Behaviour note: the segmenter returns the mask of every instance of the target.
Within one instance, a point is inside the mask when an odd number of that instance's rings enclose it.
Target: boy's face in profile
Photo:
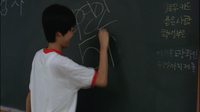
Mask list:
[[[56,35],[58,43],[63,47],[61,48],[67,48],[69,46],[71,38],[73,37],[73,33],[74,27],[72,27],[70,31],[69,29],[68,32],[64,35],[63,35],[60,33],[59,33]]]

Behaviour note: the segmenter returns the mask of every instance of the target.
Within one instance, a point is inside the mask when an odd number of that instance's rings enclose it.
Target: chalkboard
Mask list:
[[[105,28],[109,31],[110,37],[110,41],[108,51],[109,65],[108,86],[104,88],[95,87],[94,89],[80,90],[78,98],[77,112],[193,112],[196,110],[197,88],[199,37],[199,0],[136,0],[39,0],[1,0],[1,105],[25,110],[25,102],[29,87],[30,73],[32,60],[36,51],[48,46],[43,31],[41,20],[41,16],[44,9],[48,6],[55,3],[64,5],[72,9],[77,19],[74,35],[68,48],[63,51],[63,55],[67,56],[76,62],[82,65],[98,69],[99,51],[99,44],[97,34],[99,28]]]

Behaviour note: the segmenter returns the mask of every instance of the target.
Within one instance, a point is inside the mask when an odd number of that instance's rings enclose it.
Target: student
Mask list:
[[[97,72],[92,68],[85,67],[74,62],[67,57],[62,56],[62,50],[70,45],[70,40],[73,36],[73,31],[76,21],[75,17],[72,11],[66,7],[61,5],[54,4],[46,8],[43,13],[42,18],[42,22],[45,35],[46,39],[49,43],[48,47],[42,49],[37,52],[34,57],[32,64],[32,68],[31,72],[29,89],[30,89],[26,102],[26,112],[75,112],[77,101],[77,93],[79,89],[97,86],[100,87],[106,87],[107,85],[108,64],[107,51],[108,46],[109,36],[108,32],[104,29],[99,30],[99,34],[98,34],[100,45],[100,53],[99,68]]]

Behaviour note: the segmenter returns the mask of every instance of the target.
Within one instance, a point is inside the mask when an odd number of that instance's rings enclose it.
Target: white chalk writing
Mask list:
[[[6,16],[8,12],[8,5],[7,0],[1,0],[1,5],[0,3],[1,9],[1,16]],[[19,14],[22,15],[23,13],[23,7],[24,1],[22,0],[20,0],[18,3],[17,0],[14,0],[14,1],[11,6],[11,8],[15,7],[15,6],[20,8],[19,11],[20,9]]]
[[[1,15],[4,16],[6,15],[8,11],[7,4],[7,0],[1,0],[1,5],[0,3],[1,9]]]
[[[186,10],[184,11],[189,10],[191,10],[190,2],[188,2],[181,4],[175,3],[171,4],[167,4],[167,7],[165,13],[171,12],[175,12],[179,10]]]
[[[187,2],[183,3],[179,3],[181,4],[175,3],[167,3],[167,6],[165,12],[166,13],[165,17],[163,22],[165,26],[166,27],[161,29],[161,33],[162,37],[164,37],[166,39],[181,39],[186,38],[186,30],[184,29],[176,29],[172,30],[172,27],[179,26],[181,25],[188,26],[190,25],[192,21],[192,17],[191,16],[184,13],[183,14],[183,10],[185,12],[191,11],[192,6],[190,6],[190,2]],[[178,17],[174,15],[176,14],[182,14]],[[169,36],[174,37],[172,38],[168,38]],[[173,15],[171,14],[166,14],[168,13],[173,13]]]
[[[119,20],[113,20],[103,25],[101,25],[102,21],[104,20],[105,16],[106,13],[110,14],[111,12],[109,9],[107,4],[105,0],[102,0],[102,4],[101,2],[95,2],[89,3],[87,0],[86,3],[84,5],[77,9],[73,10],[74,13],[76,17],[76,21],[77,27],[74,31],[74,33],[78,33],[79,38],[80,42],[81,43],[78,43],[79,48],[82,61],[82,64],[86,63],[84,62],[85,54],[86,54],[88,50],[93,50],[97,52],[95,53],[99,53],[100,52],[99,49],[93,46],[90,46],[85,49],[81,46],[87,45],[84,43],[89,42],[95,38],[99,37],[96,35],[90,36],[89,38],[88,35],[93,33],[95,33],[94,32],[104,28],[118,21]],[[114,62],[111,50],[109,45],[108,49],[111,61],[112,61],[112,65],[114,66]],[[111,34],[110,36],[115,41],[116,41],[115,36],[114,38]],[[88,37],[87,39],[83,39],[83,35],[86,37]],[[88,23],[85,25],[83,25],[83,23]],[[96,68],[98,68],[97,66]]]
[[[190,16],[189,15],[185,15],[178,18],[175,18],[175,16],[169,17],[171,16],[167,15],[164,21],[164,24],[167,26],[171,26],[169,25],[173,26],[178,24],[185,25],[190,25],[190,21],[192,20]]]
[[[183,59],[185,58],[189,58],[187,59],[191,60],[193,59],[194,60],[198,59],[198,49],[194,50],[190,49],[163,49],[165,50],[160,50],[156,52],[156,54],[162,57],[169,57],[173,58],[171,57]]]
[[[196,67],[194,63],[195,62],[186,63],[176,62],[164,61],[160,62],[162,61],[158,61],[157,65],[159,68],[160,69],[174,69],[172,70],[177,71],[178,68],[180,71],[187,70],[189,70],[193,72],[194,73],[196,73]]]
[[[178,38],[185,38],[185,30],[171,30],[165,29],[161,29],[162,38],[163,36],[165,39],[169,39],[167,38],[172,37],[173,39]]]

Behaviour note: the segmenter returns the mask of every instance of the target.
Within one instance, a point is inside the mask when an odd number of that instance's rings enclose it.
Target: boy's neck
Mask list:
[[[58,45],[55,43],[49,43],[48,47],[46,48],[49,49],[54,49],[58,51],[62,52],[62,48],[63,50],[62,46]]]

